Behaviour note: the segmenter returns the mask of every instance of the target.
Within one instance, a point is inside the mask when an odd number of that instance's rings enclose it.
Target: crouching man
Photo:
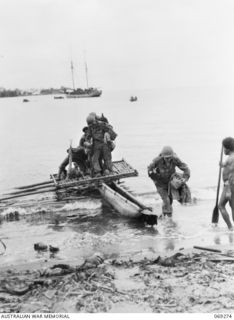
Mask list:
[[[86,149],[82,147],[78,147],[76,148],[71,148],[71,159],[74,164],[74,170],[72,170],[72,177],[69,178],[73,178],[86,175],[88,172],[88,155]],[[59,181],[61,179],[65,179],[67,176],[67,172],[66,167],[68,166],[69,162],[69,154],[68,155],[61,164],[59,168],[58,177]],[[69,149],[66,151],[69,153]]]

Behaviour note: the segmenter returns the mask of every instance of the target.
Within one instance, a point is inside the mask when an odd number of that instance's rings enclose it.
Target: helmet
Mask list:
[[[164,146],[162,150],[160,155],[163,157],[172,157],[174,154],[173,149],[169,146]]]
[[[96,113],[93,112],[91,113],[87,116],[86,121],[88,125],[94,123],[96,119],[97,115],[96,117]]]

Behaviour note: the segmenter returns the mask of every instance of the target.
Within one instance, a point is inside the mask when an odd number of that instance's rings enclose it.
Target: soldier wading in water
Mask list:
[[[173,197],[171,191],[171,182],[174,176],[177,175],[175,168],[177,167],[183,171],[183,175],[180,179],[180,186],[185,185],[185,182],[189,179],[190,175],[190,171],[187,165],[179,159],[177,155],[173,151],[173,149],[169,146],[164,146],[160,154],[156,157],[148,167],[148,176],[152,179],[161,198],[163,202],[162,207],[162,213],[165,215],[171,216],[173,211],[172,207]],[[191,201],[190,197],[189,201],[184,201],[187,202]]]

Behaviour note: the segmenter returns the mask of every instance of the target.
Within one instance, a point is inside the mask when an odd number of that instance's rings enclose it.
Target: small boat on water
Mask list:
[[[64,96],[54,96],[54,99],[64,99]]]
[[[134,102],[138,100],[137,96],[131,96],[129,100],[131,101],[129,102]]]
[[[84,89],[79,88],[75,89],[74,72],[74,68],[72,60],[71,63],[71,69],[72,79],[73,89],[67,89],[65,92],[67,98],[87,98],[100,97],[102,93],[102,90],[96,89],[98,88],[89,87],[88,80],[88,70],[87,63],[85,63],[86,82],[86,86],[88,86]]]
[[[121,178],[126,178],[138,176],[138,172],[133,168],[123,159],[123,160],[113,162],[113,173],[97,177],[92,177],[88,176],[72,179],[58,180],[57,174],[51,174],[51,180],[26,186],[18,187],[18,191],[9,193],[4,197],[0,199],[0,203],[13,198],[29,196],[36,194],[50,192],[55,192],[58,201],[62,201],[72,199],[81,199],[84,195],[92,197],[93,194],[98,191],[102,198],[122,216],[134,218],[139,218],[151,225],[157,224],[157,215],[153,212],[152,208],[147,207],[133,195],[120,186],[119,182]]]

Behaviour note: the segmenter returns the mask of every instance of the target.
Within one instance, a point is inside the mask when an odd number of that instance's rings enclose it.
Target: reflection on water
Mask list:
[[[229,231],[225,231],[221,234],[216,234],[214,237],[214,242],[216,245],[220,245],[224,244],[225,245],[227,244],[232,245],[234,242],[234,236],[233,232],[228,230]]]

